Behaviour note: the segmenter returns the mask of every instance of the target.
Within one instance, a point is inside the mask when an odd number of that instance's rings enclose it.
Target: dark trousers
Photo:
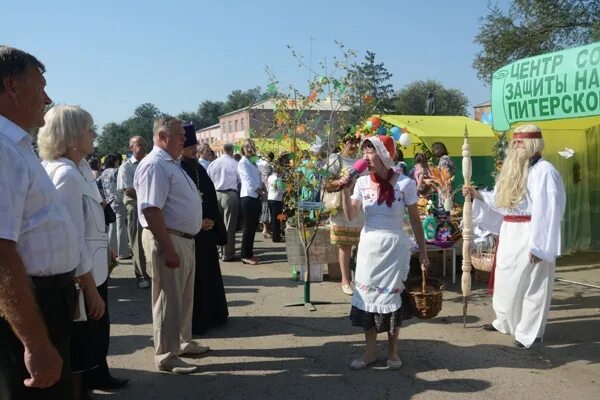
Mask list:
[[[283,205],[284,205],[283,201],[272,200],[268,200],[268,205],[270,213],[271,229],[272,237],[274,242],[281,241],[281,222],[276,217],[281,214],[283,210]]]
[[[261,201],[257,198],[249,197],[241,197],[241,208],[243,215],[243,230],[241,250],[241,257],[246,259],[253,257],[253,250],[255,234],[259,223],[259,219],[262,209]]]
[[[62,375],[58,383],[47,389],[27,388],[22,381],[30,376],[24,364],[24,348],[20,340],[16,337],[7,321],[0,317],[0,400],[19,400],[23,399],[32,400],[45,399],[67,400],[72,398],[72,389],[70,355],[71,338],[75,303],[75,290],[72,272],[45,278],[33,278],[33,292],[40,311],[48,331],[50,339],[63,361]]]
[[[98,367],[84,372],[84,382],[89,388],[95,384],[99,384],[104,382],[110,378],[110,375],[106,358],[108,354],[110,338],[110,320],[108,306],[108,278],[103,284],[97,287],[98,292],[105,303],[105,312],[102,318],[92,322],[95,324],[94,331],[95,332],[94,345],[97,351],[96,351],[98,363]]]

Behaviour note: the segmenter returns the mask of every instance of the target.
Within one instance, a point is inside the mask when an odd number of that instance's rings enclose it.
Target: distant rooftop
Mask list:
[[[489,100],[487,101],[486,101],[480,104],[474,106],[474,108],[485,107],[491,106],[491,101]]]
[[[220,124],[218,123],[201,129],[196,130],[197,133],[206,131],[218,128],[220,127]]]

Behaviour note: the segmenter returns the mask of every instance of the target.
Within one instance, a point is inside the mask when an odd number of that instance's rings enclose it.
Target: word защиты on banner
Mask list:
[[[568,118],[600,115],[600,41],[588,45],[519,60],[503,67],[494,73],[492,84],[492,112],[494,129],[501,131],[509,130],[512,123],[517,122]]]

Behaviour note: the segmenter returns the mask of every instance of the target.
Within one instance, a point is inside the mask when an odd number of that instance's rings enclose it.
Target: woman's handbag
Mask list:
[[[104,205],[103,211],[104,209],[105,224],[108,225],[112,223],[116,222],[116,215],[109,202],[109,204]]]
[[[333,192],[329,192],[325,191],[323,197],[323,203],[325,210],[332,210],[337,209],[341,207],[341,191]]]
[[[342,205],[341,192],[340,190],[334,192],[324,191],[323,198],[323,205],[325,210],[328,211],[339,209]],[[339,176],[341,174],[342,164],[341,159],[338,155],[337,164],[338,162],[338,170],[337,175]]]

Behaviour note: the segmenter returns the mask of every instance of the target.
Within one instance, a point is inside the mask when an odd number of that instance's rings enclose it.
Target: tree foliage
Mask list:
[[[376,64],[375,57],[375,52],[367,51],[363,62],[358,64],[354,63],[348,70],[346,80],[349,92],[344,101],[346,105],[350,107],[350,114],[354,116],[352,123],[356,123],[371,114],[382,114],[389,112],[393,95],[393,85],[388,83],[393,75],[386,69],[383,62]]]
[[[106,125],[97,140],[97,150],[100,155],[111,153],[124,153],[128,151],[129,141],[131,137],[139,135],[145,138],[148,142],[152,144],[152,129],[154,120],[165,115],[158,107],[151,103],[145,103],[134,109],[133,116],[120,123],[111,122]],[[227,97],[226,102],[204,100],[198,107],[196,112],[187,111],[179,113],[177,117],[187,122],[193,123],[198,130],[218,123],[219,116],[231,111],[245,107],[268,98],[267,94],[262,92],[260,86],[247,90],[234,90]]]
[[[519,59],[559,50],[600,40],[600,1],[596,0],[513,0],[507,12],[503,11],[497,4],[490,7],[489,14],[482,19],[482,25],[475,41],[483,48],[476,55],[473,65],[478,74],[479,78],[489,83],[494,72],[501,67]]]
[[[427,80],[425,81],[415,81],[407,85],[396,93],[393,103],[394,113],[405,115],[425,115],[425,106],[428,93],[430,92],[434,94],[436,103],[434,115],[467,115],[468,100],[464,93],[458,89],[446,88],[438,81],[434,80]]]

